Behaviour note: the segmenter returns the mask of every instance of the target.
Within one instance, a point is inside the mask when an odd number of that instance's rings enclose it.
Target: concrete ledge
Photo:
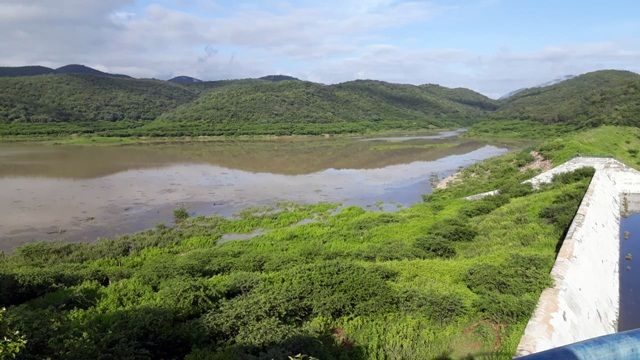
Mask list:
[[[578,157],[529,180],[534,187],[550,182],[555,174],[572,171],[584,167],[594,167],[596,171],[565,238],[551,273],[555,285],[543,291],[535,311],[528,323],[517,349],[517,355],[521,356],[611,333],[616,332],[619,306],[619,224],[621,212],[620,203],[621,193],[640,193],[640,173],[611,158],[592,158]]]

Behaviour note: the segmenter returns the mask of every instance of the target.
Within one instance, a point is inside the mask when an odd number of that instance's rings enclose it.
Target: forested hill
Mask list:
[[[393,84],[377,81],[354,81],[330,86],[301,81],[245,81],[218,87],[195,100],[161,116],[158,123],[205,123],[213,127],[231,128],[236,124],[271,124],[278,126],[316,124],[324,125],[331,124],[339,126],[362,122],[380,123],[384,122],[395,123],[405,122],[418,123],[423,127],[442,127],[462,124],[485,114],[482,107],[472,104],[468,104],[430,93],[418,86]],[[486,103],[491,103],[491,99],[485,98]]]
[[[332,85],[313,83],[282,75],[272,75],[257,79],[205,81],[180,76],[169,81],[131,78],[102,72],[79,65],[72,65],[48,72],[47,67],[0,68],[0,131],[0,135],[28,135],[32,134],[65,135],[77,133],[92,133],[110,136],[152,135],[157,136],[272,134],[278,135],[365,132],[394,129],[409,130],[463,126],[488,118],[500,120],[533,120],[548,123],[563,123],[579,127],[609,124],[640,125],[640,75],[631,72],[610,70],[588,73],[553,85],[523,90],[499,102],[466,88],[448,88],[432,84],[416,86],[369,80],[358,80]]]
[[[142,80],[86,75],[57,75],[0,78],[0,123],[15,123],[19,124],[32,123],[66,122],[75,123],[80,122],[117,121],[151,121],[166,111],[196,98],[198,92],[169,82],[154,80]]]
[[[499,110],[490,116],[497,119],[515,119],[534,120],[549,123],[568,123],[583,126],[596,126],[602,124],[640,125],[640,75],[629,71],[603,70],[581,75],[554,85],[524,90],[502,101]]]
[[[260,79],[253,79],[182,83],[154,80],[123,78],[85,74],[47,74],[38,76],[0,77],[0,122],[7,125],[0,127],[0,135],[39,134],[99,133],[103,135],[154,135],[158,136],[259,134],[307,134],[361,132],[389,129],[412,129],[461,126],[486,116],[486,111],[495,105],[495,101],[466,89],[442,89],[435,91],[419,86],[394,84],[377,81],[355,81],[334,85],[326,85],[308,82],[284,76],[270,76]]]

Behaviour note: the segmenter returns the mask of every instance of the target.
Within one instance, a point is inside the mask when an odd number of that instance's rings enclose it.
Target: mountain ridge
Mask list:
[[[568,123],[583,126],[595,126],[603,124],[626,125],[640,126],[640,75],[631,71],[619,70],[600,70],[587,73],[547,86],[524,90],[502,101],[498,110],[491,114],[491,118],[498,119],[534,120],[546,123]]]
[[[449,88],[434,84],[413,85],[361,79],[328,85],[306,81],[283,75],[271,75],[256,79],[204,81],[188,77],[172,81],[133,78],[105,73],[79,65],[70,65],[60,70],[71,73],[49,73],[45,67],[22,67],[15,71],[37,75],[0,77],[0,123],[7,124],[0,134],[29,134],[32,128],[46,129],[45,133],[96,132],[111,135],[204,135],[320,133],[362,132],[392,129],[415,129],[465,126],[484,119],[505,120],[533,120],[545,123],[565,123],[578,126],[594,126],[605,124],[640,125],[640,75],[629,71],[603,70],[584,74],[546,86],[526,89],[504,100],[494,100],[472,90],[464,88]],[[62,124],[69,124],[67,131]]]

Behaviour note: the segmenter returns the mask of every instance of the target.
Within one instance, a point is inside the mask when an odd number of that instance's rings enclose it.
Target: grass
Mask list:
[[[117,349],[103,343],[107,330],[123,351],[134,353],[141,346],[155,356],[184,356],[192,352],[179,343],[186,335],[196,337],[186,342],[198,349],[198,354],[222,358],[233,358],[292,351],[299,349],[308,355],[333,357],[334,345],[342,355],[372,359],[394,357],[431,358],[444,354],[459,356],[486,351],[511,354],[529,313],[546,281],[527,289],[521,286],[504,294],[497,290],[480,291],[469,287],[465,277],[474,268],[494,263],[499,275],[512,270],[512,256],[517,255],[530,259],[544,258],[523,276],[533,273],[545,279],[553,262],[554,250],[562,232],[538,216],[537,212],[569,189],[584,191],[587,182],[564,184],[521,198],[513,198],[495,210],[474,217],[472,229],[455,221],[470,202],[449,197],[459,189],[441,192],[427,202],[395,213],[368,212],[356,207],[347,207],[332,215],[335,205],[323,204],[308,206],[284,205],[279,208],[246,210],[237,220],[216,217],[184,219],[174,228],[159,228],[149,232],[94,244],[37,244],[24,246],[2,262],[3,303],[9,306],[9,323],[27,336],[26,358],[71,353],[81,357],[97,353],[116,354]],[[418,237],[434,233],[448,241],[457,254],[447,258],[436,256],[415,245]],[[215,245],[224,233],[251,232],[257,229],[269,230],[254,239]],[[138,324],[120,321],[121,312],[138,315],[137,321],[153,326],[151,339],[137,332]],[[324,344],[319,348],[288,343],[296,337],[312,338]],[[50,342],[41,337],[53,330],[53,325],[66,342]],[[502,299],[504,309],[484,309],[488,297]],[[39,320],[48,312],[54,313],[57,325]],[[295,225],[304,218],[316,218],[314,223]],[[519,221],[521,230],[513,231],[513,224]],[[165,337],[163,344],[153,342]],[[509,156],[500,163],[513,161]],[[154,344],[140,345],[145,340]]]
[[[494,358],[511,358],[541,291],[551,284],[549,274],[562,236],[591,177],[584,171],[536,191],[517,185],[536,172],[519,170],[531,159],[525,150],[477,164],[461,172],[462,181],[425,197],[425,202],[393,213],[369,212],[357,207],[338,208],[335,204],[294,205],[285,203],[273,208],[248,209],[235,218],[210,217],[182,218],[174,228],[163,227],[94,244],[35,243],[23,246],[13,254],[2,257],[0,267],[0,305],[8,307],[3,327],[20,331],[28,341],[18,356],[25,359],[46,358],[89,358],[101,353],[105,358],[272,359],[300,354],[324,359],[457,358],[490,354]],[[578,153],[620,156],[625,161],[637,159],[632,150],[640,146],[639,129],[606,127],[565,135],[562,141],[551,140],[535,147],[556,164]],[[252,239],[217,244],[225,233],[252,233],[260,228],[263,232]],[[475,202],[464,201],[463,196],[499,188],[502,194]]]

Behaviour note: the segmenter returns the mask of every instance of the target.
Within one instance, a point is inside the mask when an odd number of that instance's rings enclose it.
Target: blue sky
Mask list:
[[[640,71],[640,1],[453,0],[449,1],[353,0],[302,1],[156,0],[0,0],[1,65],[38,64],[56,66],[72,63],[82,63],[108,71],[125,73],[140,77],[167,78],[178,75],[189,75],[208,80],[250,77],[276,73],[289,74],[306,80],[330,83],[366,78],[414,84],[437,83],[450,87],[465,86],[494,97],[518,88],[539,84],[562,76],[609,68]]]

